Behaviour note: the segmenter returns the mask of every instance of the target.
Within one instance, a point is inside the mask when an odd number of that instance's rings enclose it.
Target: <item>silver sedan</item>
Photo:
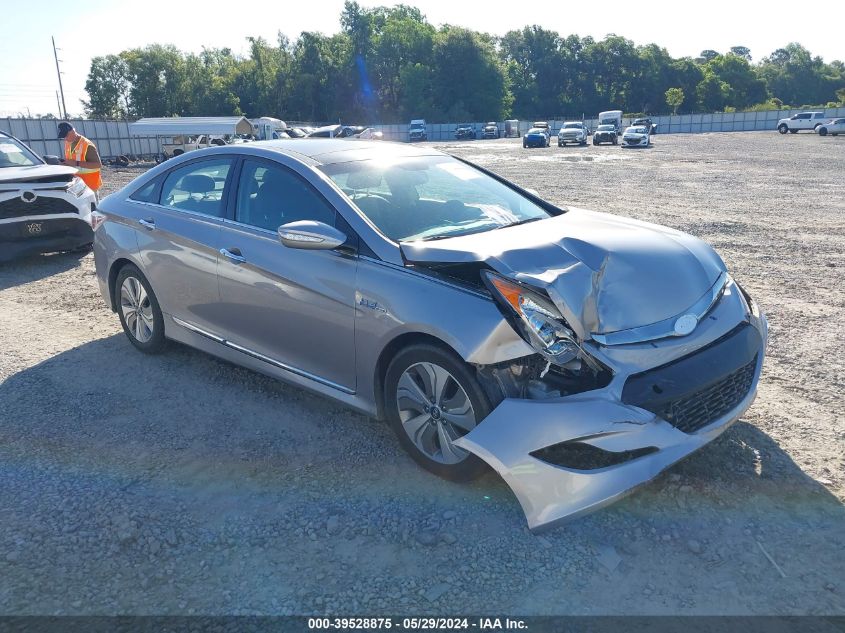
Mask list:
[[[451,480],[469,480],[492,467],[510,484],[533,530],[606,504],[717,437],[749,407],[755,395],[767,339],[767,322],[749,295],[729,275],[721,258],[701,240],[665,227],[579,209],[557,207],[483,169],[426,147],[352,140],[264,141],[197,151],[154,168],[100,203],[94,249],[99,286],[106,302],[116,311],[130,343],[143,352],[161,352],[169,338],[319,393],[389,423],[403,446],[422,467]]]

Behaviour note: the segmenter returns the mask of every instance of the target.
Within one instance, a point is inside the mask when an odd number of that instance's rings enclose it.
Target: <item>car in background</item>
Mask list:
[[[549,123],[545,121],[535,121],[531,127],[536,128],[545,129],[549,137],[551,136],[551,128]]]
[[[648,127],[640,125],[641,126],[630,126],[626,128],[622,136],[622,147],[648,147],[650,143],[650,131]]]
[[[468,123],[464,123],[458,125],[455,130],[454,134],[456,140],[473,140],[477,138],[475,127],[473,124]]]
[[[366,127],[361,131],[355,134],[354,137],[363,140],[383,140],[384,135],[382,131],[375,129],[371,127]]]
[[[427,131],[425,119],[419,119],[417,120],[411,120],[409,128],[409,141],[414,142],[427,141]]]
[[[598,121],[599,125],[613,125],[619,135],[622,129],[622,118],[623,112],[620,110],[614,110],[612,111],[608,111],[600,112]]]
[[[804,112],[798,113],[790,117],[778,120],[777,131],[782,134],[790,133],[794,134],[801,130],[814,130],[819,126],[829,119],[824,112],[815,111],[817,112]]]
[[[531,127],[523,137],[523,148],[536,147],[550,147],[550,138],[548,129],[537,127]]]
[[[604,143],[611,143],[614,145],[618,145],[618,134],[615,125],[611,124],[602,124],[597,127],[593,134],[592,142],[594,146]]]
[[[316,128],[308,134],[308,138],[338,138],[343,132],[344,126],[338,124],[334,124]]]
[[[58,157],[52,156],[40,157],[25,144],[13,136],[0,131],[0,262],[27,255],[87,248],[93,242],[93,213],[97,197],[78,176],[75,168],[58,164]]]
[[[492,173],[429,147],[340,139],[304,140],[224,146],[181,157],[153,168],[102,201],[94,244],[96,281],[106,305],[114,311],[130,344],[141,353],[159,353],[173,340],[312,391],[370,417],[386,421],[412,459],[436,475],[458,482],[474,479],[493,467],[514,492],[532,530],[604,506],[716,439],[745,413],[754,400],[765,356],[768,323],[751,297],[731,276],[719,255],[703,241],[674,229],[604,213],[558,207]],[[111,345],[128,373],[146,363]],[[191,371],[190,363],[174,364],[172,371]]]
[[[644,126],[648,128],[651,135],[657,134],[657,124],[653,123],[650,118],[635,118],[631,124],[632,127],[637,126]]]
[[[558,147],[562,147],[570,143],[576,143],[582,146],[587,146],[589,132],[584,123],[580,121],[566,121],[560,129],[558,135]]]
[[[837,118],[831,120],[816,127],[816,131],[820,136],[824,136],[828,135],[835,136],[839,134],[845,134],[845,118]]]
[[[482,139],[500,138],[500,133],[498,125],[496,122],[487,122],[482,129]]]

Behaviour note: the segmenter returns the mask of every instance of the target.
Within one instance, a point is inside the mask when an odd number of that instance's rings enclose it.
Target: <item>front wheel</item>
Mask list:
[[[136,266],[128,264],[119,271],[114,289],[114,300],[124,332],[134,346],[142,352],[153,354],[161,352],[167,343],[164,334],[164,321],[158,301],[147,280]]]
[[[789,131],[791,134],[795,134],[800,130],[796,129],[789,129]]]
[[[409,347],[398,353],[389,366],[384,380],[384,402],[387,419],[403,447],[419,465],[439,476],[454,481],[468,481],[482,475],[488,467],[481,459],[454,444],[456,440],[473,430],[491,411],[490,402],[470,367],[450,351],[428,344],[417,344]]]
[[[826,136],[828,133],[827,128],[823,127],[820,127],[817,131],[820,136]]]
[[[788,126],[785,124],[780,124],[778,127],[778,132],[781,134],[786,134],[789,130]]]

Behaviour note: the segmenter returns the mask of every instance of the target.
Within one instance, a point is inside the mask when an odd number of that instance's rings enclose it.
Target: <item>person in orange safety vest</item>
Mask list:
[[[96,192],[102,187],[101,171],[102,163],[95,144],[85,137],[77,133],[70,123],[63,121],[58,124],[58,138],[64,139],[64,156],[61,162],[66,165],[76,167],[78,171],[78,175],[87,185],[91,189]]]

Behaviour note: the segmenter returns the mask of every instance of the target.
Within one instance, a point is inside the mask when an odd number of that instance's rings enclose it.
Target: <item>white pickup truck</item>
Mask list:
[[[177,136],[172,137],[172,142],[168,143],[162,143],[162,151],[166,159],[180,155],[188,151],[214,146],[227,145],[226,141],[222,138],[203,134],[205,135]]]
[[[823,112],[801,112],[790,117],[779,120],[777,127],[778,132],[782,134],[791,133],[796,133],[800,130],[805,130],[814,131],[820,125],[831,118]]]

